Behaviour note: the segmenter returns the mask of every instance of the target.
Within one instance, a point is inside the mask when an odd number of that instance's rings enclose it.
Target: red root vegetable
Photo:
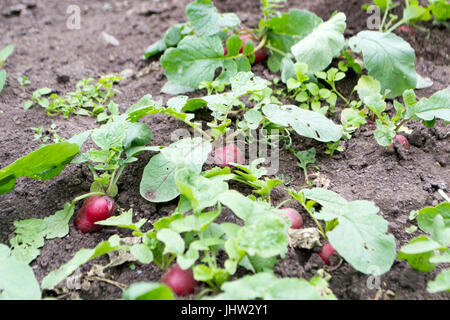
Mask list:
[[[291,208],[284,208],[280,210],[284,211],[283,212],[279,214],[286,217],[288,217],[291,221],[291,228],[294,229],[299,229],[301,228],[303,224],[303,220],[302,217],[295,209]]]
[[[245,160],[242,151],[234,144],[226,144],[228,145],[215,149],[212,153],[213,159],[213,163],[222,167],[227,167],[225,166],[231,167],[230,162],[232,162],[240,164],[244,164]]]
[[[402,135],[396,134],[393,139],[393,143],[392,146],[396,143],[398,143],[404,146],[406,151],[410,149],[410,145],[407,139],[407,138]]]
[[[415,31],[414,27],[405,25],[401,25],[403,26],[399,26],[398,29],[401,32],[408,33],[414,37],[415,35]]]
[[[114,202],[110,197],[106,196],[94,195],[85,200],[75,220],[75,225],[76,229],[84,233],[93,232],[98,230],[103,227],[94,223],[98,221],[104,220],[112,216],[114,212]]]
[[[328,243],[325,243],[321,250],[318,254],[323,261],[326,265],[330,265],[330,259],[334,252],[334,249],[331,244],[327,242]]]
[[[191,269],[183,270],[179,265],[175,264],[166,269],[160,281],[168,286],[169,286],[174,293],[179,296],[185,296],[194,293],[195,288],[200,284],[194,279],[193,273]]]

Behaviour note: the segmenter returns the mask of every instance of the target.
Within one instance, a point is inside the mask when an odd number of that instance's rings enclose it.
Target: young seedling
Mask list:
[[[44,108],[50,116],[63,114],[66,119],[72,114],[84,116],[95,116],[98,122],[105,122],[113,116],[119,114],[119,110],[118,106],[112,99],[119,90],[112,87],[115,83],[123,79],[112,75],[102,76],[95,84],[95,79],[89,78],[80,80],[76,86],[76,91],[67,93],[64,97],[58,95],[48,88],[42,88],[33,92],[32,100],[27,100],[24,104],[24,109],[29,109],[36,104]]]
[[[292,149],[291,148],[291,152],[295,154],[299,162],[297,165],[301,168],[303,169],[304,177],[305,175],[305,180],[308,185],[312,184],[309,179],[308,177],[308,173],[307,169],[308,165],[313,164],[316,162],[316,151],[314,147],[313,147],[308,150],[296,152]]]

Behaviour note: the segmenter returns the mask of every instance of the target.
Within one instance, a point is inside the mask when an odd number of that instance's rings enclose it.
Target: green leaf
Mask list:
[[[427,21],[431,19],[431,15],[429,11],[425,8],[421,6],[417,5],[411,5],[408,7],[404,8],[403,13],[403,18],[411,23],[415,23],[420,20],[423,21]]]
[[[191,231],[200,232],[206,229],[220,214],[221,210],[217,210],[211,211],[198,214],[200,215],[194,215],[186,216],[180,219],[174,220],[170,225],[170,229],[171,229],[178,233],[189,232]]]
[[[388,222],[378,215],[379,208],[372,202],[363,200],[348,202],[336,193],[324,189],[317,188],[303,192],[306,198],[316,201],[323,206],[321,210],[315,217],[329,222],[337,218],[338,223],[334,228],[326,233],[331,244],[340,255],[357,270],[367,274],[380,275],[388,271],[394,262],[396,254],[396,248],[395,239],[392,234],[387,234],[388,226]]]
[[[153,260],[153,254],[150,248],[145,244],[139,243],[141,244],[136,244],[130,247],[130,253],[140,262],[144,264],[148,264],[152,262]]]
[[[132,147],[141,146],[146,144],[150,142],[152,138],[151,131],[145,123],[139,122],[129,123],[127,127],[125,138],[123,141],[123,145],[124,149],[128,149]]]
[[[391,90],[387,97],[394,98],[401,95],[405,90],[416,88],[417,80],[417,75],[414,68],[415,56],[414,49],[403,39],[392,33],[386,33],[374,31],[362,31],[349,40],[349,45],[355,53],[362,51],[365,64],[369,74],[381,83],[381,87],[383,92],[387,89]]]
[[[450,89],[446,88],[448,89],[441,90],[435,93],[429,98],[422,98],[418,103],[407,108],[405,118],[409,119],[414,116],[426,121],[432,120],[435,118],[439,118],[445,121],[450,121]]]
[[[362,75],[358,81],[357,85],[355,86],[355,90],[357,91],[359,96],[361,100],[363,100],[367,97],[381,93],[381,85],[379,81],[374,79],[373,77],[365,75]]]
[[[427,286],[427,291],[431,293],[441,292],[445,291],[450,292],[450,269],[444,269],[436,276],[435,280],[429,282]]]
[[[167,49],[167,47],[163,39],[161,39],[157,41],[148,46],[144,54],[144,58],[147,59],[148,59],[154,56],[163,52]]]
[[[161,153],[153,157],[144,169],[140,186],[140,192],[143,197],[149,201],[156,202],[166,202],[171,200],[179,195],[179,191],[175,182],[175,173],[177,169],[185,168],[189,168],[199,173],[207,159],[208,155],[211,151],[211,144],[201,138],[187,138],[178,141],[172,144],[168,147],[162,150]]]
[[[387,147],[391,146],[393,142],[393,138],[396,136],[395,128],[392,124],[388,125],[382,124],[378,122],[377,123],[377,128],[374,133],[374,136],[378,144],[382,146]]]
[[[257,299],[276,300],[320,300],[321,296],[318,290],[304,279],[288,278],[279,279],[271,272],[263,272],[253,275],[248,275],[236,280],[224,283],[221,288],[224,292],[211,299],[218,300],[253,300]]]
[[[192,88],[198,88],[202,81],[211,82],[215,76],[215,72],[218,68],[222,68],[220,79],[226,82],[239,71],[250,71],[250,65],[246,57],[230,56],[224,57],[224,53],[222,41],[218,36],[187,36],[179,44],[177,48],[171,48],[166,51],[160,60],[169,81],[179,85],[186,86]]]
[[[220,32],[223,27],[233,28],[240,25],[240,20],[236,14],[230,13],[220,14],[214,6],[211,0],[195,0],[186,7],[186,15],[191,23],[194,29],[198,35],[214,35]]]
[[[174,163],[168,160],[161,154],[158,154],[153,156],[144,169],[140,186],[140,194],[147,200],[153,202],[166,202],[175,198],[180,194],[175,183],[174,175],[177,167]]]
[[[295,130],[297,134],[323,142],[338,141],[342,136],[342,127],[338,126],[323,115],[313,111],[302,109],[294,105],[287,105],[281,106],[273,104],[270,104],[263,107],[263,112],[270,121],[278,125],[286,127],[290,126]]]
[[[13,53],[14,49],[14,45],[10,44],[11,45],[8,45],[0,51],[0,66],[6,61],[9,56]]]
[[[251,256],[257,255],[262,258],[269,258],[274,256],[283,255],[287,252],[288,239],[286,235],[287,233],[288,225],[282,217],[276,214],[270,214],[272,215],[267,215],[256,217],[252,223],[245,226],[239,231],[237,237],[240,247],[246,251]]]
[[[274,17],[267,21],[266,25],[268,29],[267,34],[268,39],[267,40],[269,45],[286,53],[290,53],[291,47],[311,33],[323,20],[313,13],[305,10],[292,9],[288,12]],[[282,56],[274,51],[270,58],[274,67],[270,70],[274,73],[280,71]]]
[[[50,179],[58,175],[79,151],[79,148],[77,144],[67,142],[55,143],[57,144],[47,145],[30,153],[26,156],[19,159],[8,166],[0,170],[0,194],[8,192],[14,188],[15,182],[18,177],[29,177],[36,180],[43,180]]]
[[[430,262],[430,259],[433,255],[433,250],[437,249],[441,247],[441,245],[431,240],[426,236],[422,236],[412,240],[406,245],[401,248],[398,254],[398,260],[407,260],[410,265],[415,269],[423,272],[427,272],[431,271],[435,268],[436,264]]]
[[[175,178],[176,184],[181,194],[190,200],[193,211],[198,212],[205,208],[217,205],[219,195],[228,190],[228,184],[222,180],[230,179],[233,176],[219,176],[208,179],[200,175],[198,171],[194,171],[189,169],[184,169],[176,171]]]
[[[309,164],[314,164],[316,161],[316,151],[314,147],[304,151],[300,151],[296,153],[295,154],[300,163],[299,162],[299,166],[305,170]]]
[[[174,294],[169,287],[164,284],[152,282],[136,282],[131,284],[128,288],[124,290],[122,298],[125,300],[175,300]]]
[[[138,221],[140,222],[134,223],[132,222],[133,212],[132,208],[131,210],[126,211],[119,215],[113,216],[107,219],[95,222],[97,223],[95,224],[106,226],[116,226],[116,227],[129,229],[135,231],[139,231],[143,225],[147,222],[147,219],[142,219]]]
[[[161,229],[157,234],[157,239],[164,243],[165,245],[164,254],[169,253],[173,253],[177,255],[182,254],[183,254],[185,247],[185,243],[184,241],[179,234],[169,229]]]
[[[246,222],[250,224],[257,219],[260,215],[272,214],[271,210],[261,203],[253,201],[247,197],[238,192],[234,190],[229,190],[223,193],[219,198],[220,202],[232,210],[235,215]]]
[[[193,268],[194,279],[195,279],[198,281],[203,281],[203,282],[212,280],[214,276],[212,270],[205,265],[199,264],[200,265],[195,265]]]
[[[95,144],[101,148],[101,149],[108,150],[112,148],[122,149],[123,141],[125,138],[130,124],[125,120],[125,115],[118,117],[114,117],[107,123],[98,128],[93,130],[91,137]]]
[[[4,70],[0,70],[0,93],[3,89],[4,85],[6,81],[6,71]]]
[[[60,238],[65,237],[69,232],[69,219],[73,216],[75,205],[75,203],[65,203],[64,209],[58,211],[54,214],[43,219],[46,225],[46,230],[45,235],[47,239]]]
[[[41,299],[41,292],[38,281],[36,279],[33,270],[27,263],[21,262],[9,255],[10,251],[8,247],[0,243],[0,300],[37,300]]]
[[[346,28],[346,17],[344,13],[340,12],[327,21],[320,24],[306,37],[291,47],[291,51],[297,62],[302,62],[308,64],[309,72],[313,73],[324,70],[332,61],[334,57],[338,56],[345,45],[345,39],[343,34]]]
[[[450,228],[450,202],[444,202],[434,207],[426,207],[420,210],[417,216],[417,221],[419,226],[424,232],[431,233],[433,232],[433,224],[436,216],[440,214],[443,218],[445,225],[445,227]]]
[[[82,249],[76,253],[72,259],[68,262],[64,264],[59,268],[50,272],[42,281],[41,285],[43,289],[51,289],[64,279],[69,276],[78,268],[89,261],[101,255],[114,251],[119,250],[125,247],[119,243],[120,239],[118,235],[112,235],[108,240],[100,242],[95,248],[91,249]]]

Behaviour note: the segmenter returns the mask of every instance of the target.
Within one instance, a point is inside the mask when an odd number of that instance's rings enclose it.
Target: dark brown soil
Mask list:
[[[4,66],[8,74],[8,81],[0,97],[0,148],[0,169],[39,146],[39,142],[33,141],[33,127],[56,125],[59,134],[66,139],[78,132],[97,127],[95,119],[75,116],[66,121],[61,117],[48,117],[43,109],[36,106],[26,112],[22,106],[36,88],[49,87],[62,94],[74,90],[77,80],[88,77],[97,78],[106,74],[117,74],[126,69],[138,71],[150,65],[150,72],[141,77],[123,81],[118,88],[123,92],[114,99],[123,111],[147,93],[157,98],[168,99],[159,92],[166,80],[158,60],[149,63],[142,61],[141,57],[147,46],[161,37],[169,25],[185,20],[184,9],[189,0],[149,2],[135,0],[119,1],[80,0],[75,3],[81,7],[81,30],[69,30],[66,26],[68,15],[66,11],[72,1],[44,0],[29,1],[2,0],[0,6],[0,48],[12,42],[16,50]],[[408,137],[412,145],[409,152],[396,148],[381,148],[373,138],[374,125],[367,125],[359,129],[345,145],[345,151],[330,158],[323,153],[325,146],[296,136],[293,148],[302,151],[313,146],[318,150],[317,162],[322,178],[330,180],[330,189],[349,200],[364,199],[374,201],[389,222],[390,230],[396,237],[398,249],[414,236],[404,230],[412,225],[408,218],[410,211],[437,204],[443,200],[437,189],[449,193],[450,177],[448,167],[450,150],[448,126],[439,121],[434,129],[428,129],[418,123],[412,123],[407,126],[415,131]],[[15,190],[0,196],[0,242],[7,244],[14,233],[13,221],[35,217],[42,218],[51,215],[76,196],[90,191],[90,172],[84,167],[72,164],[53,180],[42,182],[19,178]],[[428,281],[434,278],[438,271],[423,273],[414,270],[403,261],[396,261],[391,270],[380,278],[381,291],[368,286],[374,279],[358,272],[345,262],[331,273],[330,287],[339,299],[450,299],[450,294],[428,294],[425,289]],[[433,87],[416,92],[421,98],[449,86],[449,61],[450,35],[448,30],[427,23],[423,23],[431,32],[429,38],[425,32],[417,30],[415,36],[399,33],[415,48],[417,57],[416,68],[420,74],[431,78],[434,83]],[[71,222],[69,235],[62,239],[48,240],[41,251],[41,255],[31,264],[39,281],[52,270],[67,262],[80,248],[91,248],[118,230],[105,228],[96,233],[85,236],[78,232]],[[172,212],[176,203],[152,204],[139,195],[140,176],[152,153],[139,155],[139,160],[128,167],[120,181],[117,205],[125,209],[133,208],[138,218],[155,220]],[[290,0],[287,7],[311,10],[325,20],[336,10],[345,12],[348,21],[347,38],[366,28],[367,14],[361,10],[361,5],[369,1]],[[291,249],[275,270],[281,276],[311,278],[323,264],[315,253],[309,257]],[[141,265],[137,263],[133,271],[128,264],[107,269],[108,278],[128,285],[137,281],[159,281],[162,272],[153,265]],[[259,18],[259,0],[237,1],[215,1],[219,10],[237,13],[245,25],[252,27],[257,25]],[[170,133],[183,124],[162,114],[144,119],[153,131],[153,145],[166,145],[170,143]],[[121,289],[104,281],[92,281],[89,289],[73,291],[66,298],[80,297],[84,299],[117,299],[121,297]],[[304,183],[304,177],[293,155],[286,151],[281,155],[280,171],[290,182],[289,187],[301,187]],[[99,38],[103,30],[120,40],[118,47],[106,46]],[[339,85],[347,93],[355,86],[356,77],[349,77]],[[278,203],[289,197],[281,187],[273,193],[273,202]],[[28,76],[33,84],[25,87],[20,86],[16,78],[23,75]],[[31,4],[19,14],[10,8],[20,2]],[[262,66],[256,66],[253,71],[269,78],[274,77]],[[108,260],[103,256],[93,262],[105,264]],[[91,267],[91,263],[81,269],[86,272]],[[313,224],[305,215],[306,225]],[[393,295],[386,294],[389,289]],[[65,78],[66,82],[57,81]]]

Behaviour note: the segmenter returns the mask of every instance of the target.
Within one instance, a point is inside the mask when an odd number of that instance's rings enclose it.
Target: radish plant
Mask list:
[[[407,122],[412,120],[421,121],[429,128],[433,127],[437,118],[443,119],[445,123],[450,121],[450,89],[441,90],[435,93],[429,98],[423,98],[417,101],[414,91],[410,89],[403,92],[402,96],[404,105],[394,99],[393,105],[396,112],[394,116],[390,117],[385,111],[387,106],[385,99],[388,94],[386,90],[383,95],[381,89],[381,84],[376,80],[368,76],[363,76],[359,81],[356,89],[365,107],[375,115],[376,119],[377,129],[374,133],[375,138],[378,143],[383,146],[391,146],[395,137],[397,136]]]
[[[325,263],[329,263],[329,258],[334,250],[357,270],[366,274],[380,275],[390,270],[396,256],[396,247],[394,235],[387,233],[388,227],[388,222],[378,214],[379,208],[372,202],[364,200],[348,201],[336,193],[329,190],[319,188],[305,189],[298,192],[292,189],[286,191],[300,203],[315,223],[325,241],[330,242],[322,249],[320,254]],[[322,208],[317,212],[313,207],[318,203]],[[325,220],[325,228],[321,224],[319,220]]]
[[[405,260],[415,269],[424,272],[429,272],[433,270],[440,264],[450,263],[450,202],[444,202],[434,207],[425,207],[418,212],[416,217],[419,228],[427,235],[417,236],[407,244],[401,247],[398,255],[398,259]],[[432,293],[446,291],[450,291],[450,268],[445,268],[436,276],[435,280],[428,282],[427,291]]]
[[[63,114],[64,118],[68,118],[72,114],[84,116],[95,116],[98,122],[105,122],[113,116],[120,114],[118,106],[112,99],[115,95],[121,92],[117,89],[113,88],[114,84],[124,79],[113,75],[108,75],[100,77],[95,84],[95,79],[89,78],[83,79],[78,82],[76,86],[76,91],[67,93],[63,98],[48,88],[41,88],[34,91],[32,95],[32,100],[27,100],[24,104],[24,109],[29,109],[36,104],[46,109],[49,116],[53,116]]]

